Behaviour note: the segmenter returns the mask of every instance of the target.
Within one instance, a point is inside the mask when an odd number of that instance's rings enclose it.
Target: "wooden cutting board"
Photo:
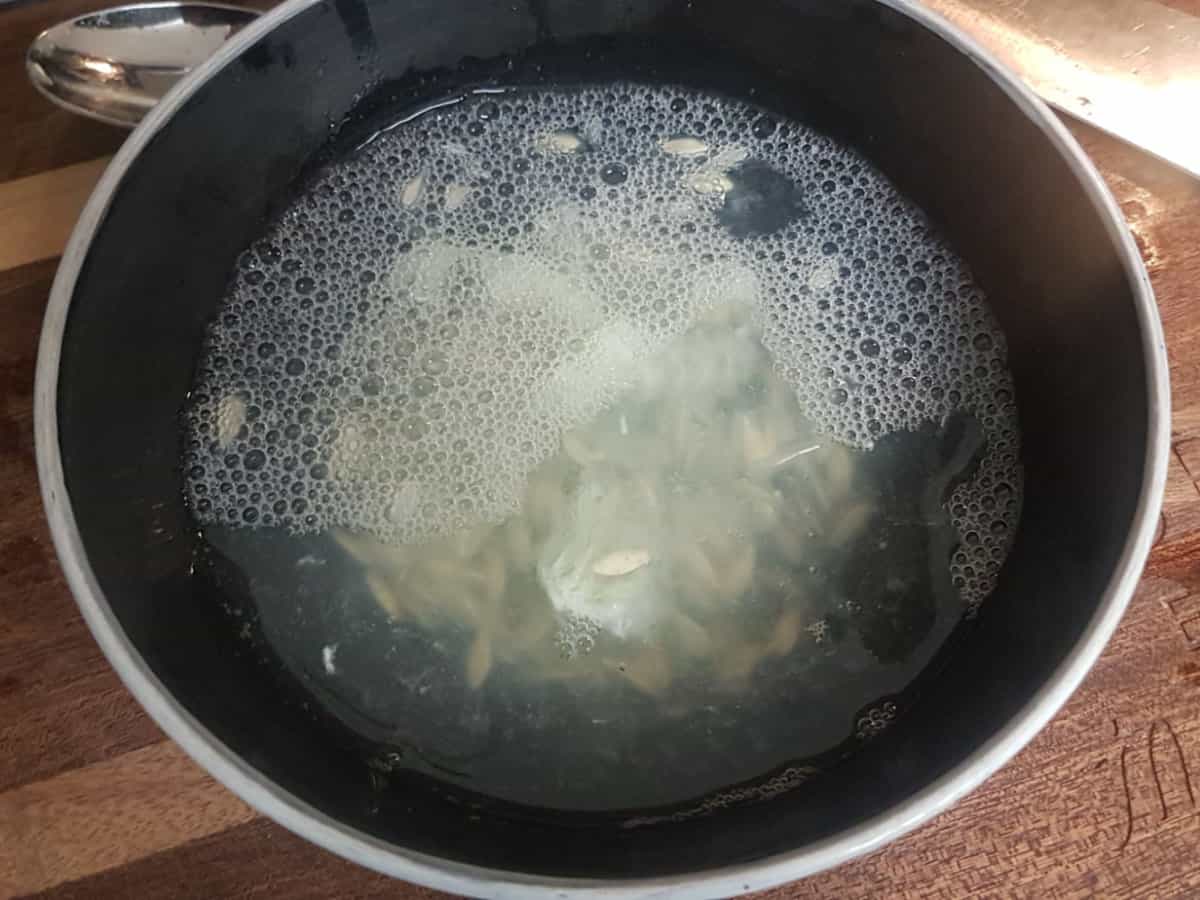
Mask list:
[[[32,430],[32,388],[39,324],[63,241],[94,180],[124,134],[56,111],[27,88],[19,65],[24,48],[40,27],[105,3],[94,0],[44,0],[0,11],[0,188],[0,634],[0,897],[97,898],[415,898],[441,895],[385,879],[313,847],[259,816],[199,769],[152,724],[110,671],[80,617],[59,572],[38,500]],[[872,856],[765,895],[774,898],[1200,896],[1200,472],[1200,183],[1082,126],[1072,126],[1119,199],[1154,280],[1167,337],[1174,394],[1173,453],[1161,530],[1146,576],[1118,633],[1079,692],[1022,754],[952,811]],[[1200,0],[1174,0],[1174,5],[1200,15]],[[1196,110],[1181,110],[1181,128],[1193,122]]]

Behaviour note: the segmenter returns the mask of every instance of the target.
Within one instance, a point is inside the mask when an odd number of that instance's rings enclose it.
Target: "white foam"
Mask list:
[[[714,304],[749,304],[778,369],[822,432],[854,446],[869,446],[876,436],[967,409],[983,423],[989,446],[977,477],[955,491],[950,510],[964,541],[952,571],[969,605],[987,596],[1015,528],[1020,494],[1016,416],[1003,339],[966,267],[882,175],[851,150],[793,122],[762,129],[762,109],[660,86],[611,85],[575,91],[534,91],[470,99],[393,129],[325,174],[244,257],[210,334],[189,414],[188,493],[201,521],[285,525],[304,532],[346,526],[405,541],[425,539],[481,520],[498,521],[515,511],[529,472],[556,449],[561,431],[587,420],[630,384],[634,370]],[[770,234],[735,237],[719,218],[741,164],[764,163],[799,187],[807,214]]]

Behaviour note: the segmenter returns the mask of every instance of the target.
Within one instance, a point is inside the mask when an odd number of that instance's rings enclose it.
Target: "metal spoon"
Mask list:
[[[34,40],[26,54],[26,68],[33,85],[48,98],[65,109],[114,125],[133,128],[171,87],[259,14],[255,11],[216,3],[178,2],[155,2],[122,6],[80,16],[47,29]]]

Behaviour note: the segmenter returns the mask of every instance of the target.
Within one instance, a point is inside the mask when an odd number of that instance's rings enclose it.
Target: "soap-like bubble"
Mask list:
[[[988,443],[976,476],[957,487],[950,506],[957,532],[976,539],[951,566],[966,604],[974,607],[990,592],[1019,517],[1020,476],[1015,402],[1001,335],[967,267],[888,180],[856,152],[815,131],[741,102],[661,86],[613,84],[572,90],[534,90],[469,97],[390,130],[324,173],[239,261],[219,314],[211,325],[186,421],[189,444],[184,466],[190,503],[202,522],[274,523],[301,532],[346,528],[398,541],[424,541],[479,522],[498,523],[517,511],[529,473],[558,449],[561,433],[594,417],[646,372],[644,363],[690,327],[704,310],[723,304],[750,306],[775,365],[819,430],[854,447],[963,409],[982,423]]]

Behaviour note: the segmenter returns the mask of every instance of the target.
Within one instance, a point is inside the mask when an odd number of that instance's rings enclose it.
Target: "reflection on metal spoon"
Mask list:
[[[217,50],[220,45],[259,15],[255,11],[216,3],[156,2],[118,7],[89,14],[58,24],[35,38],[26,55],[26,69],[34,86],[52,101],[72,111],[121,127],[133,127],[177,81]]]

